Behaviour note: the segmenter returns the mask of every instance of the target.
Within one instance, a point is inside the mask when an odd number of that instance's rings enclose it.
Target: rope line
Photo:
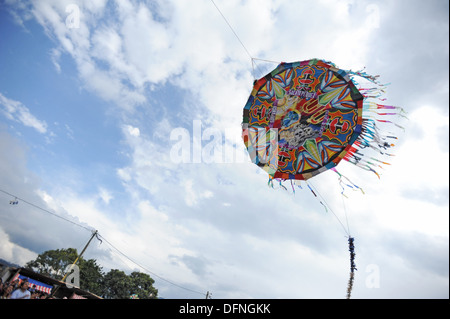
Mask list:
[[[253,60],[257,60],[266,62],[270,63],[279,64],[283,62],[270,60],[257,58],[252,58]]]
[[[343,195],[342,197],[342,201],[344,209],[344,211],[346,222],[348,233],[350,237],[350,230],[348,218],[347,209],[345,204],[345,200]]]
[[[263,72],[256,63],[255,60],[265,61],[267,62],[278,63],[278,62],[267,60],[254,58],[246,47],[233,28],[220,9],[213,0],[211,0],[212,3],[220,14],[232,32],[243,48],[248,56],[250,57],[252,65],[252,71],[254,79],[256,79],[255,72],[255,66],[262,75]]]
[[[305,181],[309,187],[310,184],[314,190],[313,194],[316,195],[316,192],[324,204],[335,217],[339,223],[342,227],[344,231],[347,235],[349,237],[351,237],[350,234],[349,230],[347,229],[346,228],[339,218],[334,212],[329,205],[325,200],[323,197],[317,190],[310,182]]]
[[[244,49],[249,57],[253,60],[253,58],[241,40],[228,21],[219,8],[215,3],[214,0],[211,0],[211,1],[221,15],[222,17],[225,21],[233,33]]]

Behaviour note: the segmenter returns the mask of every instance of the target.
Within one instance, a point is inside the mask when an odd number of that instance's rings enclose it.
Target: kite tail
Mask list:
[[[353,237],[349,236],[348,239],[349,248],[350,256],[350,276],[347,289],[347,299],[350,299],[353,286],[354,278],[354,273],[357,269],[355,264],[354,239]]]
[[[348,282],[347,293],[347,299],[350,299],[351,298],[351,294],[353,286],[354,278],[354,273],[352,272],[350,272],[350,277]]]
[[[350,269],[352,273],[356,270],[357,270],[354,260],[355,260],[354,243],[354,238],[350,236],[349,235],[348,241],[349,245],[350,259]]]

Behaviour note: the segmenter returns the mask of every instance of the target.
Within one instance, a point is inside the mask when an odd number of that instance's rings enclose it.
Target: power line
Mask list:
[[[177,284],[160,276],[149,270],[145,267],[141,265],[122,252],[116,247],[107,240],[104,236],[100,235],[99,236],[115,250],[124,257],[139,267],[143,269],[147,272],[160,279],[170,284],[182,289],[195,293],[199,294],[203,296],[205,295],[205,293],[193,290],[194,289],[187,288]]]
[[[66,221],[91,232],[94,231],[94,230],[83,225],[75,222],[71,220],[44,208],[30,202],[24,199],[10,193],[1,189],[0,188],[0,192],[1,192],[21,201],[29,205],[42,211]]]
[[[15,199],[25,203],[44,212],[59,218],[65,221],[85,229],[98,236],[97,238],[100,237],[121,255],[139,267],[143,269],[147,272],[160,279],[172,285],[185,290],[202,295],[204,297],[205,293],[193,290],[194,289],[187,288],[177,284],[156,274],[140,264],[133,260],[108,241],[105,237],[98,233],[98,231],[92,229],[68,219],[61,216],[49,210],[32,203],[26,200],[8,192],[1,189],[0,188],[0,192],[15,198]]]

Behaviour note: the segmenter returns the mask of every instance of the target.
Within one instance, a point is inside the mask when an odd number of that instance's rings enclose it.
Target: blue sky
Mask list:
[[[267,175],[246,158],[241,133],[242,110],[251,91],[253,80],[277,65],[256,60],[260,69],[253,70],[250,58],[211,1],[3,1],[0,6],[0,145],[4,151],[0,157],[1,189],[91,229],[98,229],[101,235],[137,263],[131,262],[105,243],[94,243],[86,253],[87,258],[94,258],[106,268],[149,271],[178,285],[155,278],[162,298],[204,298],[199,292],[211,291],[214,298],[344,298],[348,277],[347,241],[337,220],[305,189],[292,193],[267,187]],[[354,298],[448,298],[448,4],[444,1],[354,1],[350,0],[292,1],[215,1],[253,58],[275,61],[297,61],[315,58],[330,60],[342,68],[356,70],[366,67],[368,73],[380,75],[383,82],[390,82],[386,95],[390,104],[404,107],[410,119],[396,118],[407,130],[400,130],[392,165],[382,170],[382,179],[345,162],[338,169],[365,190],[365,195],[350,191],[348,199],[342,197],[337,176],[329,171],[310,180],[342,220],[347,217],[356,242],[358,269],[353,294]],[[44,250],[74,247],[80,250],[91,234],[87,230],[21,203],[9,206],[10,196],[0,193],[0,257],[18,263],[26,263]],[[188,140],[189,162],[176,162],[172,151],[183,132]],[[196,152],[196,137],[202,139],[203,156]],[[205,150],[216,142],[210,158]]]
[[[72,167],[90,169],[92,174],[96,169],[93,165],[102,165],[120,163],[120,156],[117,152],[117,147],[107,136],[117,140],[120,136],[120,131],[115,124],[113,119],[109,119],[104,116],[108,106],[105,102],[83,89],[76,75],[75,66],[71,60],[66,57],[61,58],[64,67],[67,72],[57,72],[50,58],[49,52],[54,44],[43,32],[34,33],[12,22],[12,18],[6,11],[2,9],[2,40],[9,44],[1,52],[3,75],[1,81],[4,97],[20,102],[24,108],[33,110],[32,115],[42,125],[42,129],[27,125],[22,127],[13,121],[12,125],[18,134],[22,135],[28,141],[34,158],[40,158],[39,161],[29,161],[30,168],[43,174],[47,174],[64,169],[64,165]],[[29,28],[32,30],[40,27],[34,21],[30,21]],[[45,50],[35,50],[41,46]],[[49,171],[49,166],[54,168]],[[24,97],[19,99],[13,97]]]

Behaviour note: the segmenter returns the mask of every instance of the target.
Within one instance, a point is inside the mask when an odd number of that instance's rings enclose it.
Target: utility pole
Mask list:
[[[76,259],[71,266],[75,265],[80,258],[86,250],[89,245],[94,237],[98,234],[98,230],[95,230],[92,235],[91,237],[85,246],[82,251]],[[69,270],[65,275],[61,281],[64,281],[68,275],[69,274]]]
[[[96,231],[92,233],[92,235],[87,243],[80,254],[78,256],[64,276],[61,281],[64,282],[69,274],[70,272],[70,271],[77,262],[81,257],[86,250],[90,243],[91,243],[92,239],[98,235],[98,230],[94,230]],[[54,296],[60,286],[56,286],[58,287],[53,291],[51,295]]]

